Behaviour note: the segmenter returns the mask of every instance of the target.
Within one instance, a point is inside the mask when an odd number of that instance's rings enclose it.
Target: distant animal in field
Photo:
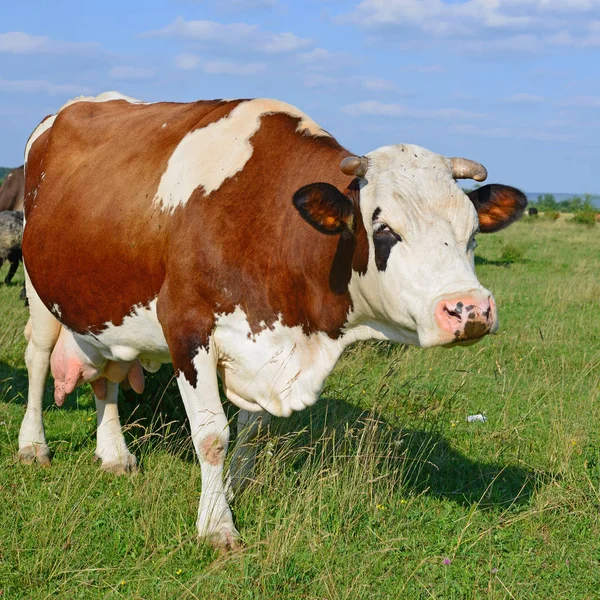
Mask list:
[[[23,211],[24,191],[24,167],[22,166],[9,172],[6,176],[0,188],[0,211],[12,210]]]
[[[218,375],[228,400],[241,409],[238,424],[247,426],[243,440],[253,436],[269,415],[288,416],[314,404],[344,348],[358,340],[377,339],[425,347],[471,344],[496,331],[498,322],[493,294],[479,283],[474,268],[475,234],[498,231],[520,218],[528,202],[521,191],[506,185],[487,185],[465,194],[456,179],[486,180],[486,168],[471,159],[445,157],[413,144],[383,146],[364,156],[353,155],[307,115],[287,103],[267,99],[142,103],[113,92],[93,98],[79,98],[41,122],[27,142],[24,253],[30,313],[26,357],[29,379],[28,405],[19,435],[19,457],[26,462],[50,463],[42,420],[42,401],[49,365],[55,378],[55,399],[59,406],[78,384],[92,383],[98,415],[97,454],[105,470],[126,472],[135,469],[137,459],[129,452],[120,426],[117,405],[118,384],[125,381],[141,392],[147,371],[172,361],[201,467],[202,485],[197,522],[198,533],[220,547],[235,548],[238,538],[229,504],[224,467],[230,427],[219,396]],[[240,457],[248,446],[237,445],[230,464],[233,483],[245,481],[252,456]]]
[[[531,216],[537,216],[538,214],[538,209],[534,207],[530,207],[528,210],[528,215]]]
[[[0,214],[0,270],[5,260],[10,263],[9,270],[3,282],[8,285],[12,280],[22,259],[22,252],[21,248],[23,235],[23,212],[19,211],[2,211]]]

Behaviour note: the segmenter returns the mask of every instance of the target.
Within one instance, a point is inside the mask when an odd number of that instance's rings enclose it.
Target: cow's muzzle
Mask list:
[[[438,324],[444,331],[451,334],[454,342],[459,342],[479,339],[494,330],[497,325],[497,317],[495,303],[491,296],[480,297],[474,296],[461,296],[440,300],[435,309],[435,317]]]

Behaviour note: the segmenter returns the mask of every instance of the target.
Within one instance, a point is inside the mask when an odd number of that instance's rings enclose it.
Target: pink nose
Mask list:
[[[442,329],[452,334],[457,341],[477,339],[489,333],[496,319],[496,311],[494,302],[492,298],[478,299],[466,296],[449,300],[441,300],[438,304],[435,311],[436,320]]]

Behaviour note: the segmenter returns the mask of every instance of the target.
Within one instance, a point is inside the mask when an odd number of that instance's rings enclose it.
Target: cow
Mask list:
[[[7,210],[23,211],[24,187],[24,165],[12,170],[7,174],[5,179],[0,188],[0,212]]]
[[[106,470],[131,471],[137,465],[122,436],[117,407],[118,384],[125,380],[142,391],[144,370],[172,362],[201,467],[202,483],[197,522],[198,534],[220,548],[236,548],[239,538],[228,503],[224,466],[230,430],[219,396],[218,375],[227,398],[241,410],[239,420],[251,437],[271,415],[286,417],[316,403],[325,380],[346,346],[360,340],[375,339],[427,347],[474,343],[499,327],[493,295],[479,283],[474,270],[475,234],[498,231],[520,217],[527,203],[522,191],[494,183],[465,194],[455,182],[458,178],[487,179],[485,167],[471,160],[445,157],[413,144],[389,145],[362,156],[353,155],[301,110],[279,100],[259,99],[145,103],[112,92],[74,100],[41,122],[27,142],[25,157],[26,190],[23,250],[30,318],[27,328],[28,404],[19,435],[19,457],[25,462],[50,463],[42,420],[42,396],[50,363],[55,377],[55,398],[59,404],[76,385],[92,382],[98,411],[97,454]]]
[[[22,257],[21,248],[23,232],[23,211],[0,211],[0,270],[5,260],[10,263],[9,269],[4,281],[5,284],[10,284],[17,270]]]
[[[24,204],[24,165],[10,171],[6,176],[3,183],[0,186],[0,215],[6,211],[17,211],[22,213]],[[8,260],[11,265],[7,276],[4,283],[10,283],[18,267],[19,262],[21,259],[20,240],[17,247],[11,248],[10,252],[0,260],[0,267],[3,260]],[[25,299],[25,290],[23,286],[21,297]],[[15,217],[3,217],[13,222]],[[5,243],[3,248],[7,249]],[[7,225],[4,222],[3,226]]]
[[[528,215],[531,216],[538,216],[538,209],[535,207],[530,207],[528,210]]]

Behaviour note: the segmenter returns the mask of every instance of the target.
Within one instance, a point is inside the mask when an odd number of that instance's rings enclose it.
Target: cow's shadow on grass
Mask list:
[[[25,368],[16,368],[0,360],[0,401],[4,402],[9,401],[18,404],[25,404],[27,393],[27,372]]]
[[[320,453],[320,449],[314,450],[327,439],[347,437],[348,427],[354,431],[349,449],[344,441],[344,453],[351,456],[366,444],[379,456],[384,464],[382,472],[402,474],[397,480],[397,486],[414,493],[446,498],[462,505],[501,506],[526,503],[546,476],[522,467],[490,462],[486,463],[474,461],[455,449],[444,436],[436,422],[425,424],[420,428],[405,428],[393,426],[380,415],[365,411],[342,399],[322,398],[316,406],[275,424],[274,431],[283,433],[302,430],[302,435],[295,436],[297,444],[308,449],[306,456]],[[301,463],[305,460],[301,457],[296,461]],[[324,460],[329,460],[326,452]]]
[[[548,476],[519,466],[474,461],[452,447],[435,421],[419,428],[406,429],[393,425],[380,416],[360,409],[344,399],[328,396],[320,399],[315,406],[294,415],[288,419],[274,419],[269,436],[271,440],[290,440],[295,450],[288,454],[293,470],[302,469],[310,457],[320,456],[324,462],[335,458],[320,450],[325,440],[340,439],[346,436],[344,454],[350,457],[366,439],[360,433],[369,427],[369,440],[377,440],[377,453],[385,457],[385,470],[403,472],[398,485],[415,493],[445,498],[460,504],[498,507],[526,503],[537,488]],[[155,451],[164,451],[186,462],[197,462],[183,406],[171,368],[163,367],[159,372],[147,378],[146,390],[141,398],[129,390],[122,393],[118,404],[129,448],[137,455],[143,469],[146,455]],[[0,385],[11,385],[11,402],[25,404],[27,385],[26,369],[14,368],[0,361]],[[73,411],[83,409],[80,400],[72,393],[61,410]],[[235,443],[235,417],[237,409],[225,401],[226,410],[232,425],[232,448]],[[44,404],[46,409],[53,410],[50,378]],[[88,438],[70,447],[76,452],[93,442]],[[259,450],[267,440],[263,438],[259,443]],[[8,400],[0,394],[0,401]],[[347,436],[350,429],[354,435]]]
[[[546,476],[523,467],[491,462],[484,463],[472,460],[454,448],[444,436],[437,421],[418,428],[407,429],[393,425],[380,416],[357,407],[347,400],[326,395],[319,400],[316,405],[286,419],[273,419],[270,433],[257,442],[258,456],[266,443],[281,440],[289,449],[290,439],[294,449],[287,454],[294,470],[302,469],[309,457],[321,456],[323,461],[335,460],[319,450],[326,440],[347,438],[344,454],[352,455],[365,440],[360,431],[370,427],[369,438],[378,444],[377,453],[386,456],[386,469],[402,471],[399,485],[416,493],[446,498],[463,505],[498,506],[526,503]],[[183,460],[193,462],[197,461],[191,440],[183,406],[171,370],[164,368],[148,382],[147,391],[151,400],[139,404],[135,393],[125,393],[120,408],[124,423],[128,423],[129,440],[143,463],[145,454],[153,448],[162,448]],[[238,410],[227,402],[222,394],[231,427],[232,450],[235,443],[235,416]],[[348,436],[348,429],[353,429],[352,437]]]

